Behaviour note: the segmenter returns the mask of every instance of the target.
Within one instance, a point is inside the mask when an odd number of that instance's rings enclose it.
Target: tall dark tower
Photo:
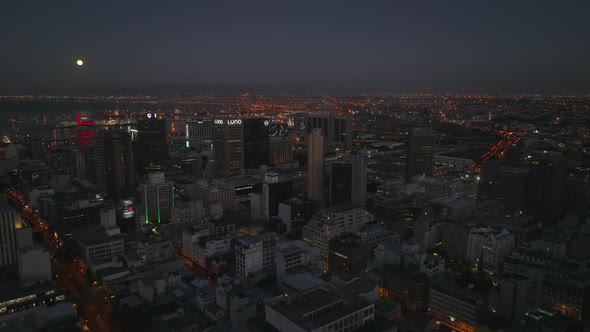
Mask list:
[[[160,118],[157,113],[148,113],[144,119],[138,121],[138,134],[136,142],[136,157],[139,174],[146,174],[152,172],[161,171],[165,170],[168,163],[168,147],[166,141],[166,133],[165,120]]]
[[[331,163],[329,194],[330,205],[334,206],[340,204],[351,203],[353,170],[352,163],[348,162],[341,161]]]
[[[528,214],[545,224],[549,224],[555,222],[562,214],[562,202],[565,183],[564,172],[563,168],[558,164],[548,161],[543,160],[539,161],[536,160],[531,162],[529,175],[527,183],[527,192],[526,196],[525,209]]]
[[[31,156],[31,160],[38,160],[43,161],[43,148],[41,138],[37,137],[31,137],[29,140],[30,144]]]
[[[269,118],[248,118],[242,120],[243,130],[244,158],[243,169],[257,169],[262,165],[269,165],[270,163],[269,159],[270,155],[269,149],[270,147]]]
[[[213,120],[213,142],[216,176],[221,178],[239,175],[241,171],[243,159],[243,128],[241,119],[225,118],[223,119],[217,119]]]
[[[323,190],[324,158],[324,136],[321,129],[314,129],[310,135],[308,135],[308,153],[307,176],[307,198],[313,201],[315,206],[320,206],[324,205],[323,198]]]
[[[108,194],[112,196],[119,197],[128,193],[134,188],[135,182],[135,173],[133,147],[131,139],[127,133],[119,131],[104,131],[95,137],[94,152],[95,177],[97,188],[100,192]]]
[[[435,130],[431,128],[417,127],[419,128],[412,128],[408,135],[408,141],[406,182],[411,182],[414,175],[426,176],[432,176],[434,168],[434,156],[435,134]]]

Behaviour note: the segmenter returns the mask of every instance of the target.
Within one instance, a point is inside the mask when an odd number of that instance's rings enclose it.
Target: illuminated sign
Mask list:
[[[240,125],[242,124],[242,120],[240,119],[228,119],[227,122],[228,125]],[[224,124],[224,120],[222,119],[215,119],[214,122],[214,124],[218,125],[222,125]]]
[[[147,113],[146,115],[148,119],[157,119],[158,115],[157,113]]]

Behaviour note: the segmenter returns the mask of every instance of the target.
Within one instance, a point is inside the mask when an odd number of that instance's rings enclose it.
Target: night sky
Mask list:
[[[191,1],[82,1],[50,1],[2,0],[0,11],[0,93],[106,88],[123,92],[130,88],[165,87],[191,88],[206,87],[229,87],[334,92],[590,92],[590,1],[493,0],[449,1]],[[85,61],[85,67],[76,67],[75,62],[79,57]]]

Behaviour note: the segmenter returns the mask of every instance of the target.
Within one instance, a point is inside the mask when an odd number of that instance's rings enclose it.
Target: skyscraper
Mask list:
[[[274,136],[270,138],[270,164],[273,165],[288,162],[293,160],[293,148],[292,143],[288,136]]]
[[[330,164],[329,199],[330,206],[348,203],[351,203],[352,184],[353,174],[352,163],[343,161],[338,161]]]
[[[6,205],[0,207],[0,267],[14,265],[18,264],[18,250],[16,232],[23,227],[20,213],[13,207]]]
[[[203,179],[209,181],[213,180],[215,177],[215,173],[214,150],[206,150],[200,152],[197,156],[196,160],[193,164],[193,176],[198,179]]]
[[[244,151],[243,156],[244,160],[243,165],[243,169],[257,169],[262,165],[269,165],[270,161],[269,160],[270,155],[269,148],[270,148],[269,141],[270,141],[269,126],[270,122],[268,118],[247,118],[242,120],[243,132],[243,137]]]
[[[148,174],[148,182],[144,184],[139,188],[142,195],[143,204],[145,209],[145,222],[158,223],[158,224],[169,223],[171,218],[171,207],[175,204],[173,188],[173,182],[165,180],[165,175],[161,172],[156,172]]]
[[[323,152],[324,136],[321,129],[314,129],[308,136],[308,157],[307,178],[308,198],[316,203],[316,204],[321,206],[323,198],[323,174],[324,154]]]
[[[31,153],[31,159],[34,160],[38,160],[43,161],[43,148],[41,138],[37,137],[33,137],[29,138]]]
[[[186,138],[188,142],[187,147],[199,150],[212,150],[213,139],[212,126],[212,120],[197,120],[193,121],[186,122],[185,127]]]
[[[95,177],[97,188],[100,192],[116,197],[120,197],[130,192],[135,186],[135,167],[132,141],[130,137],[127,133],[120,131],[102,131],[99,135],[95,137],[94,152]]]
[[[364,206],[366,202],[366,162],[365,158],[359,155],[347,155],[342,160],[329,164],[329,186],[328,190],[329,196],[329,205],[336,205],[348,203],[352,203],[360,206]]]
[[[408,140],[406,182],[411,182],[414,175],[424,176],[432,176],[434,168],[434,156],[435,134],[435,129],[419,127],[417,128],[412,128],[408,135]]]
[[[138,121],[138,134],[136,143],[137,161],[138,171],[143,174],[165,170],[168,162],[168,149],[166,139],[165,120],[160,118],[156,113],[148,113],[146,118]]]
[[[361,206],[365,206],[366,202],[367,184],[367,159],[360,155],[348,155],[343,159],[351,163],[352,167],[352,180],[351,203]]]
[[[279,205],[281,201],[291,198],[293,195],[293,186],[291,181],[280,180],[278,174],[273,172],[267,172],[265,178],[265,180],[262,186],[262,190],[264,213],[266,219],[279,215]]]
[[[217,119],[213,120],[213,138],[214,156],[216,171],[216,176],[221,178],[239,175],[242,169],[243,155],[243,134],[242,119],[223,118],[225,119]]]
[[[528,214],[544,224],[555,222],[562,214],[562,204],[565,181],[564,169],[558,164],[547,160],[531,161],[529,175],[527,181],[527,188],[525,210]]]
[[[340,116],[331,114],[329,115],[315,114],[313,115],[307,115],[306,118],[305,125],[307,129],[307,133],[311,134],[314,129],[322,129],[325,136],[326,143],[331,145],[333,144],[341,147],[347,150],[351,150],[353,137],[352,134],[352,118],[349,116]]]

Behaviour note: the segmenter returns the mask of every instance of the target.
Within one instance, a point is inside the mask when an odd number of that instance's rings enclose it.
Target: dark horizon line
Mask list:
[[[72,88],[28,88],[0,89],[0,96],[4,97],[29,95],[34,96],[52,95],[57,96],[70,96],[74,95],[87,96],[126,96],[135,95],[139,96],[152,95],[200,95],[204,96],[211,95],[219,95],[223,96],[248,93],[277,95],[286,94],[298,96],[328,95],[337,96],[359,96],[364,95],[403,94],[452,95],[536,95],[589,95],[590,91],[576,91],[571,89],[562,91],[547,89],[479,89],[475,88],[441,89],[369,89],[323,88],[305,87],[285,87],[251,86],[244,84],[237,85],[208,85],[204,86],[180,85],[156,85],[109,87],[103,86]]]

